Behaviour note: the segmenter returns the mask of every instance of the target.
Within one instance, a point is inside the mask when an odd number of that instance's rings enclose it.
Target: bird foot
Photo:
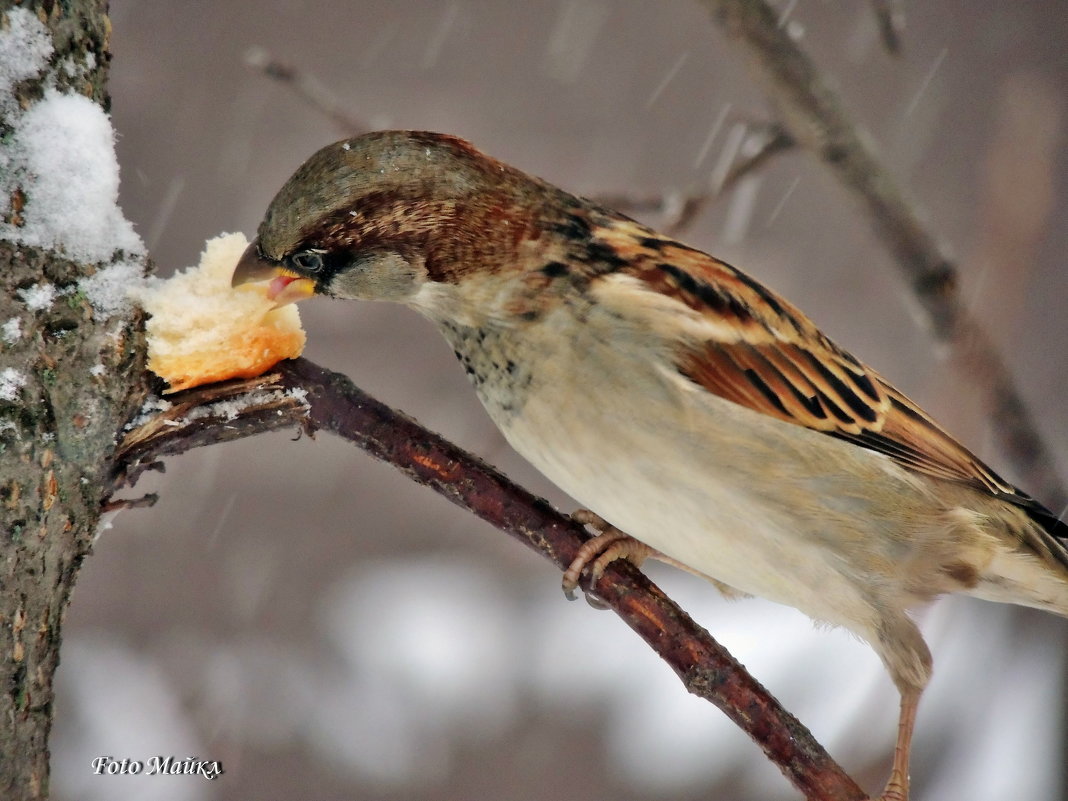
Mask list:
[[[887,788],[882,795],[877,798],[868,799],[870,801],[909,801],[908,793],[901,788]]]
[[[907,778],[899,774],[898,770],[895,768],[882,794],[877,798],[868,799],[871,801],[909,801],[909,784]]]
[[[585,542],[563,575],[562,588],[568,600],[574,600],[582,572],[589,566],[591,582],[589,586],[593,587],[613,560],[624,558],[638,567],[650,556],[657,556],[658,552],[609,524],[602,518],[588,510],[578,510],[571,515],[574,520],[599,532],[597,536]],[[608,607],[588,591],[585,597],[590,605],[600,609]]]

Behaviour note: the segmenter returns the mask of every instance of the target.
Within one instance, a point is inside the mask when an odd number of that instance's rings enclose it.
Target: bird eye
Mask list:
[[[290,257],[290,261],[293,266],[303,271],[312,273],[320,271],[323,266],[323,258],[321,253],[310,250],[295,253]]]

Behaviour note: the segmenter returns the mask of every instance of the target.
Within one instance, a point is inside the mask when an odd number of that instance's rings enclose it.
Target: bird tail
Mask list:
[[[1018,546],[999,551],[983,571],[979,583],[968,593],[983,599],[1031,607],[1068,617],[1068,526],[1038,502],[1024,496],[1029,503],[1021,503],[1019,495],[1012,500],[1026,515],[1013,514],[997,521],[1012,531]]]
[[[1057,562],[1068,570],[1068,525],[1044,506],[1028,496],[1023,496],[1030,503],[1017,503],[1036,525],[1032,527],[1034,535],[1026,541],[1041,555]]]

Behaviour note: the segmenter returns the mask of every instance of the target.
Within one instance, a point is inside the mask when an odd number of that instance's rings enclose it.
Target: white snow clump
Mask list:
[[[52,52],[49,33],[30,11],[14,7],[7,12],[7,29],[0,31],[0,113],[13,129],[9,142],[0,149],[0,218],[9,214],[12,195],[20,187],[25,195],[20,224],[0,222],[0,237],[25,245],[56,250],[75,260],[90,263],[109,261],[120,250],[133,257],[145,253],[144,245],[118,207],[119,170],[114,148],[114,133],[108,117],[98,105],[84,96],[47,87],[43,98],[25,111],[20,111],[12,93],[14,85],[45,70]]]

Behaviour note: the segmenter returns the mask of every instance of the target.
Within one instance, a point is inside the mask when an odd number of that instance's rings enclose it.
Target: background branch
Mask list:
[[[872,138],[848,116],[843,103],[819,69],[779,23],[774,9],[763,0],[700,0],[730,39],[742,48],[760,84],[775,106],[779,122],[795,143],[816,155],[866,210],[874,228],[894,256],[898,266],[921,305],[935,338],[952,345],[973,384],[986,395],[993,430],[1006,456],[1039,498],[1057,512],[1068,502],[1050,451],[1046,446],[1007,365],[988,333],[961,303],[955,266],[930,228],[921,220],[916,204],[880,162]]]
[[[573,560],[588,535],[584,528],[476,457],[363,392],[344,376],[324,369],[303,358],[281,363],[273,374],[249,381],[212,386],[175,395],[173,406],[131,431],[119,448],[117,484],[133,478],[162,455],[180,453],[201,445],[299,425],[311,432],[323,429],[352,443],[523,543],[564,570]],[[807,798],[822,801],[855,801],[867,797],[795,717],[785,710],[723,647],[629,562],[615,561],[592,588],[585,574],[581,583],[621,617],[677,673],[688,691],[714,704],[749,735]]]
[[[902,50],[902,37],[905,27],[905,13],[902,0],[872,0],[873,12],[876,18],[881,38],[887,51],[894,55],[899,55]]]
[[[350,114],[337,96],[312,75],[274,57],[265,49],[257,47],[248,49],[245,55],[245,62],[248,67],[282,84],[292,90],[296,95],[333,122],[342,136],[350,137],[371,129],[370,127]]]

